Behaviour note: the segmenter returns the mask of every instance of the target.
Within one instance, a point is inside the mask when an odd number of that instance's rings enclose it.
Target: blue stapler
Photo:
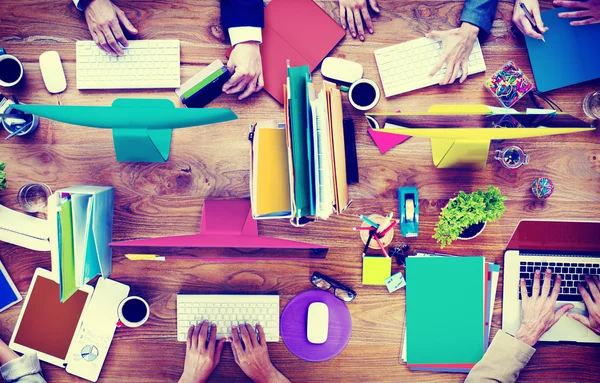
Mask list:
[[[415,186],[407,186],[398,188],[398,194],[400,217],[400,224],[401,232],[404,237],[414,237],[418,236],[419,218],[419,208],[418,191]]]

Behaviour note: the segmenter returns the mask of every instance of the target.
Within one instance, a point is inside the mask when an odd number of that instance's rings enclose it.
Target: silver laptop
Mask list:
[[[542,273],[549,267],[554,274],[560,274],[562,278],[561,289],[556,308],[570,302],[576,307],[570,311],[588,315],[577,288],[577,282],[585,282],[585,275],[600,275],[600,222],[565,221],[522,220],[517,227],[508,244],[504,257],[504,277],[502,330],[514,336],[519,328],[521,321],[520,277],[526,279],[529,293],[531,293],[534,272],[539,269]],[[540,338],[541,341],[566,341],[600,343],[600,337],[575,320],[563,316],[549,331]]]

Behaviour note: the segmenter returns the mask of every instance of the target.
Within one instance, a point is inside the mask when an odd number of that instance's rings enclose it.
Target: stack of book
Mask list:
[[[288,67],[288,79],[284,89],[285,124],[278,124],[274,121],[262,121],[251,127],[252,154],[250,175],[251,179],[251,193],[252,214],[254,219],[287,218],[295,225],[301,225],[317,219],[326,219],[333,213],[340,214],[350,204],[347,183],[345,138],[344,134],[341,91],[332,83],[324,81],[322,90],[317,91],[312,83],[308,66]]]
[[[491,322],[500,266],[487,262],[482,256],[462,257],[419,254],[406,259],[407,284],[406,289],[406,323],[402,358],[411,370],[417,370],[447,372],[468,372],[483,356],[489,344]]]

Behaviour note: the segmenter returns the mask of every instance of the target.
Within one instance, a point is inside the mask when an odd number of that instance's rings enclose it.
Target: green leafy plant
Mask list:
[[[0,191],[6,188],[7,186],[6,174],[4,171],[6,164],[2,162],[0,162]]]
[[[507,199],[501,193],[500,189],[495,186],[489,186],[487,191],[479,190],[469,194],[462,191],[441,210],[439,222],[436,224],[435,233],[432,238],[436,239],[442,249],[457,239],[462,232],[470,226],[484,222],[493,222],[501,218],[506,208],[503,202]]]

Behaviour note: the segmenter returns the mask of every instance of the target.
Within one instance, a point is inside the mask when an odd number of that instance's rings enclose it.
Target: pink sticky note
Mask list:
[[[377,131],[369,127],[368,132],[374,141],[376,145],[382,154],[388,151],[394,147],[407,140],[411,136],[404,135],[400,135],[392,133],[388,133],[380,131]]]

